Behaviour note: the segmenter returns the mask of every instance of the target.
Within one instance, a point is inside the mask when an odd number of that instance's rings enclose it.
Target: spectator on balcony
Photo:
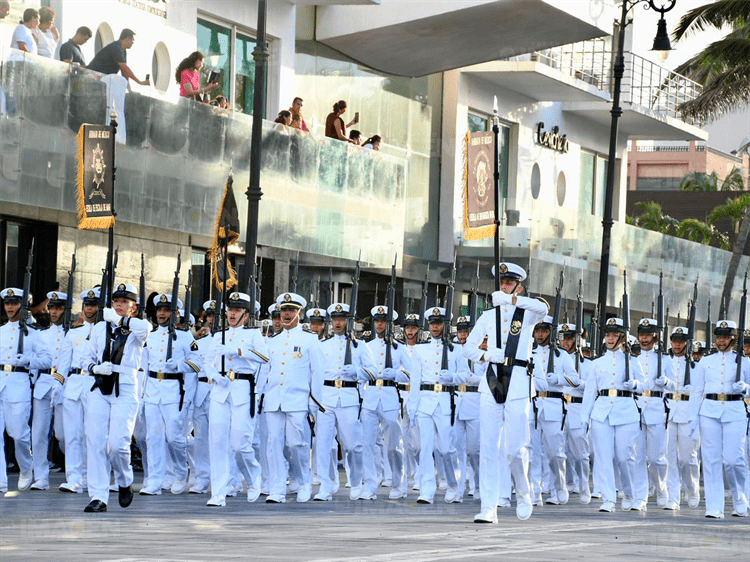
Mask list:
[[[356,145],[360,145],[361,143],[361,133],[359,130],[351,129],[349,135],[349,141]]]
[[[281,110],[274,122],[275,124],[274,129],[284,134],[288,134],[286,127],[291,127],[293,119],[291,112],[286,110]]]
[[[379,151],[380,149],[382,138],[378,135],[374,135],[367,139],[363,145],[363,148],[373,149],[371,150]]]
[[[83,45],[92,37],[92,33],[91,29],[85,26],[83,26],[78,28],[74,36],[66,42],[61,45],[59,53],[59,59],[64,62],[69,63],[76,63],[84,67],[86,66],[85,59],[80,48]]]
[[[54,25],[54,20],[56,15],[55,11],[47,7],[41,7],[39,10],[39,26],[32,30],[32,34],[37,43],[37,54],[47,58],[53,58],[59,42],[59,35],[58,31]]]
[[[0,19],[4,19],[8,14],[10,10],[10,4],[8,0],[0,0]]]
[[[31,31],[39,26],[39,13],[34,8],[27,8],[23,13],[23,19],[13,32],[11,43],[11,48],[30,53],[37,54],[37,44]]]
[[[325,136],[327,137],[337,139],[346,142],[352,142],[346,135],[346,128],[350,127],[358,122],[358,118],[356,117],[349,123],[346,125],[341,117],[345,112],[347,107],[346,101],[340,100],[333,105],[333,111],[326,117]]]
[[[294,97],[292,105],[289,110],[292,119],[291,123],[291,127],[297,129],[307,132],[310,132],[305,122],[301,112],[301,109],[303,105],[303,99],[299,97]]]
[[[147,86],[151,82],[147,79],[143,81],[138,79],[127,64],[127,50],[133,46],[135,39],[135,32],[127,28],[122,30],[118,40],[111,43],[100,50],[93,59],[88,67],[91,70],[108,75],[114,75],[120,72],[125,79],[131,79],[140,85]]]
[[[208,101],[203,99],[203,95],[207,92],[211,91],[218,87],[218,83],[212,83],[200,88],[200,71],[204,62],[204,56],[200,51],[195,51],[186,58],[181,61],[176,70],[175,75],[176,82],[180,85],[180,96],[183,97],[191,98],[197,101]]]

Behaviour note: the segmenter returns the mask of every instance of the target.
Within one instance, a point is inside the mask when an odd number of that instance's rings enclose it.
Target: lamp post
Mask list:
[[[258,11],[258,21],[256,45],[253,51],[253,58],[255,62],[254,80],[253,119],[251,137],[250,167],[249,184],[246,194],[248,201],[245,252],[245,268],[239,285],[243,290],[249,287],[249,281],[253,273],[256,257],[258,238],[258,227],[259,203],[263,194],[260,185],[261,158],[262,124],[265,113],[265,86],[269,53],[266,38],[266,0],[259,0]]]
[[[598,293],[599,313],[599,326],[605,326],[606,318],[608,279],[609,275],[611,240],[611,232],[614,221],[613,216],[613,203],[615,183],[615,166],[618,136],[618,127],[619,119],[623,112],[620,103],[622,80],[625,68],[624,51],[625,29],[633,21],[628,19],[628,13],[636,4],[647,3],[649,8],[661,14],[653,50],[662,51],[671,49],[666,31],[666,22],[663,15],[674,7],[676,0],[669,0],[669,4],[657,7],[653,0],[622,0],[620,22],[617,45],[617,52],[613,69],[614,82],[612,96],[611,123],[604,208],[601,258]],[[600,346],[599,341],[594,344]]]

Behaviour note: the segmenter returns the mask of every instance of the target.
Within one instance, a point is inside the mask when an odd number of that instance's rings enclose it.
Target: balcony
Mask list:
[[[264,120],[261,181],[263,191],[258,228],[259,244],[355,260],[361,248],[363,262],[378,267],[389,267],[396,252],[401,257],[404,241],[405,187],[409,160],[353,146],[333,139],[314,137]],[[117,180],[115,205],[119,221],[211,237],[225,178],[232,169],[241,220],[245,220],[247,203],[244,193],[249,181],[252,117],[184,99],[174,101],[130,91],[125,97],[124,120],[117,130],[125,133],[125,142],[117,145]],[[76,214],[76,135],[82,123],[108,124],[107,89],[101,75],[69,65],[0,47],[0,201]]]

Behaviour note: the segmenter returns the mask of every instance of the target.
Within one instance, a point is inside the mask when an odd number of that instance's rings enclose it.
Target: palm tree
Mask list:
[[[677,106],[684,118],[693,119],[701,123],[713,120],[725,113],[746,105],[750,96],[750,2],[743,0],[720,0],[696,8],[684,14],[672,35],[676,41],[710,27],[720,29],[725,26],[732,26],[732,31],[722,39],[711,44],[700,53],[674,70],[705,86],[702,93],[694,99]]]
[[[710,174],[699,172],[691,172],[685,175],[679,186],[679,190],[692,191],[740,191],[744,190],[744,183],[741,171],[735,166],[722,182],[720,181],[718,175],[715,171]]]
[[[730,219],[732,223],[732,231],[738,233],[740,223],[745,214],[747,209],[750,204],[750,193],[746,193],[733,199],[727,199],[726,204],[717,206],[708,214],[707,218],[710,223],[714,225],[718,220],[725,219]]]
[[[727,236],[717,230],[713,225],[694,219],[689,218],[680,222],[677,228],[677,235],[682,238],[708,245],[714,243],[720,248],[729,251],[731,247]]]
[[[637,202],[636,205],[644,212],[634,219],[634,224],[642,228],[665,234],[671,234],[676,228],[678,224],[677,220],[663,213],[661,205],[652,201],[646,202]]]

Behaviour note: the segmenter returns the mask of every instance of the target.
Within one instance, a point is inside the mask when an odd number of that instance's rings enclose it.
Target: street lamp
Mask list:
[[[601,260],[600,268],[598,298],[599,308],[599,326],[605,327],[611,242],[611,233],[613,222],[613,202],[615,182],[615,167],[618,133],[618,123],[623,110],[620,106],[621,85],[625,67],[624,52],[625,29],[633,21],[628,19],[628,12],[639,3],[647,3],[649,8],[661,14],[653,49],[659,51],[671,49],[666,31],[666,22],[663,15],[674,7],[676,0],[669,0],[669,4],[658,7],[653,0],[622,0],[620,23],[618,34],[617,51],[613,72],[614,77],[610,137],[604,207]],[[600,347],[600,342],[595,342],[596,347]]]

